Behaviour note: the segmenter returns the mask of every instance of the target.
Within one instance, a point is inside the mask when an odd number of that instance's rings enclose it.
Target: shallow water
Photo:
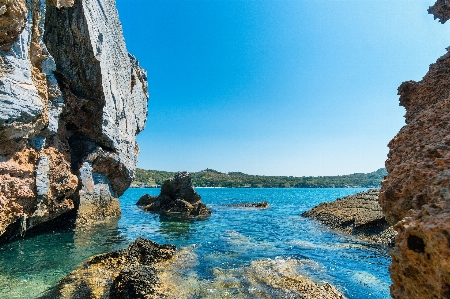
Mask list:
[[[349,298],[389,298],[389,287],[390,281],[388,270],[390,259],[384,249],[339,234],[312,220],[298,216],[304,211],[318,204],[361,191],[366,189],[257,189],[197,188],[198,192],[213,214],[206,220],[180,221],[144,212],[134,204],[145,193],[157,196],[159,189],[128,189],[120,199],[123,213],[121,219],[86,230],[56,231],[0,247],[0,298],[36,298],[89,256],[125,247],[134,239],[142,236],[160,243],[171,243],[184,248],[196,258],[192,263],[185,262],[186,269],[178,269],[185,277],[185,284],[197,291],[185,291],[193,298],[228,298],[223,294],[240,291],[229,285],[242,286],[242,278],[252,264],[259,260],[276,261],[281,264],[292,259],[303,260],[295,270],[317,282],[328,282],[334,285]],[[221,205],[267,200],[270,209],[239,208]],[[251,287],[246,294],[229,298],[250,298]],[[203,294],[197,293],[200,287],[208,288]]]

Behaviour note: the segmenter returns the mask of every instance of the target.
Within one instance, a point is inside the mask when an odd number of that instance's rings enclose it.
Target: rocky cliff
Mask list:
[[[139,149],[134,138],[145,127],[148,99],[146,73],[139,65],[136,59],[127,52],[114,0],[0,0],[0,243],[13,239],[33,228],[41,227],[50,221],[63,218],[74,219],[81,223],[97,220],[120,214],[118,198],[128,187],[133,179]]]
[[[406,108],[406,124],[389,144],[390,151],[385,165],[389,174],[382,184],[380,203],[390,224],[396,224],[395,228],[398,232],[395,248],[392,252],[392,263],[390,270],[393,283],[391,290],[392,298],[450,298],[450,216],[450,52],[448,52],[430,66],[428,72],[420,82],[408,81],[399,86],[400,104]],[[450,3],[444,0],[439,0],[428,10],[443,23],[450,18]]]

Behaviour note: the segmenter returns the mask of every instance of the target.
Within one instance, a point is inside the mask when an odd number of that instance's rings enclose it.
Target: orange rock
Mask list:
[[[404,82],[399,88],[400,104],[406,108],[406,124],[389,144],[390,151],[386,163],[388,175],[381,185],[380,202],[387,219],[398,232],[395,248],[391,253],[392,263],[390,270],[392,280],[391,295],[395,298],[450,298],[450,292],[450,202],[450,52],[448,52],[431,65],[423,80],[416,82],[412,81]],[[439,0],[428,10],[444,23],[450,16],[450,7],[445,0]]]

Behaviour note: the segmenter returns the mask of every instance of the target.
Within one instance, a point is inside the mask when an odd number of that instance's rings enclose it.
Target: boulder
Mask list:
[[[144,238],[139,238],[126,249],[115,251],[95,256],[89,259],[72,272],[62,279],[58,285],[42,297],[47,299],[58,298],[65,299],[88,298],[109,298],[113,299],[140,298],[152,299],[153,298],[167,298],[164,294],[159,291],[160,285],[159,272],[155,267],[160,263],[171,259],[175,253],[176,247],[168,244],[164,245],[160,245]]]
[[[389,143],[389,151],[386,167],[388,174],[382,185],[380,196],[380,202],[387,219],[398,232],[395,242],[395,248],[391,251],[392,261],[390,272],[392,281],[391,294],[394,299],[419,298],[450,298],[450,292],[450,249],[450,75],[450,47],[447,52],[434,63],[430,65],[428,72],[420,82],[408,81],[399,86],[400,103],[406,110],[405,120],[406,124]],[[450,18],[450,5],[447,1],[439,0],[428,10],[443,23]]]
[[[165,181],[162,186],[159,196],[155,197],[147,194],[141,197],[137,203],[137,205],[142,206],[144,210],[157,213],[165,213],[173,215],[176,215],[187,218],[194,217],[203,217],[208,216],[212,213],[201,200],[201,198],[192,185],[190,174],[187,172],[177,172],[174,177]]]
[[[392,244],[396,234],[392,226],[388,224],[383,214],[381,207],[378,202],[379,190],[374,189],[337,199],[329,203],[322,203],[312,209],[301,214],[302,216],[315,219],[332,228],[341,232],[351,235],[368,242],[380,244]]]
[[[126,48],[114,0],[37,0],[33,1],[17,0],[0,1],[0,141],[0,243],[7,242],[24,235],[30,230],[44,227],[53,220],[66,218],[62,223],[70,224],[74,221],[83,225],[120,215],[118,198],[128,187],[133,180],[138,151],[135,136],[145,127],[148,98],[146,74]]]

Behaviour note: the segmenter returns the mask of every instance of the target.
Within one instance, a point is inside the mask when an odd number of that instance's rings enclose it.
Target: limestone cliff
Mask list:
[[[392,263],[390,270],[393,283],[391,290],[392,298],[450,298],[450,292],[450,202],[450,52],[448,52],[430,66],[429,71],[420,82],[406,81],[399,88],[400,104],[406,108],[406,124],[389,144],[390,151],[385,165],[389,173],[382,185],[380,203],[390,224],[396,224],[395,228],[398,232],[395,248],[392,252]],[[450,17],[450,5],[444,0],[440,0],[428,10],[444,23]]]
[[[118,198],[129,186],[133,178],[139,149],[134,138],[145,127],[148,98],[146,73],[139,65],[136,59],[127,52],[114,0],[0,0],[0,243],[13,239],[30,229],[41,226],[51,220],[66,217],[82,223],[120,214]]]

